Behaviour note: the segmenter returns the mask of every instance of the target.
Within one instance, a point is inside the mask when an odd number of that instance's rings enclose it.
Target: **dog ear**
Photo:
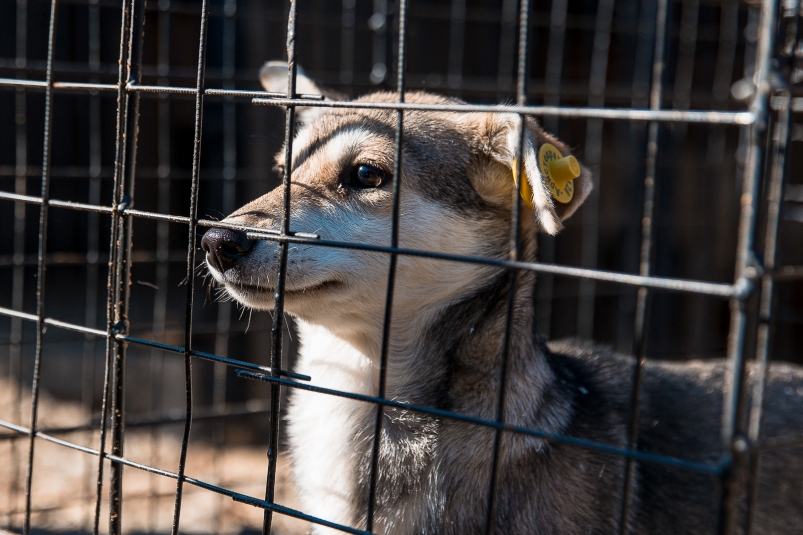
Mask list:
[[[524,209],[532,208],[537,222],[544,231],[553,235],[563,228],[562,221],[572,215],[587,197],[593,188],[592,176],[589,170],[578,163],[571,154],[567,146],[541,129],[534,119],[528,117],[525,122],[521,160],[527,181],[521,188]],[[516,167],[516,158],[520,144],[519,135],[520,115],[501,113],[465,114],[461,119],[465,131],[474,144],[474,151],[497,167],[503,166],[505,172],[485,172],[480,174],[479,181],[492,181],[486,184],[477,183],[476,179],[472,181],[481,194],[495,187],[506,199],[510,199],[511,187],[515,187],[521,174]],[[577,177],[564,183],[550,175],[550,170],[556,174],[556,169],[548,165],[555,159],[561,159],[568,175]]]
[[[261,68],[259,74],[260,82],[266,91],[273,92],[286,93],[288,84],[288,67],[286,62],[280,61],[268,61]],[[326,100],[343,100],[344,96],[331,90],[320,88],[305,72],[301,67],[297,67],[296,78],[296,94],[323,95]],[[327,110],[322,107],[306,107],[300,106],[295,108],[297,121],[308,125]]]

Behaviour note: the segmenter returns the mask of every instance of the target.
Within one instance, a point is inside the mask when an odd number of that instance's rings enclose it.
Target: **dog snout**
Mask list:
[[[206,232],[201,242],[201,247],[206,253],[207,262],[218,271],[223,272],[236,266],[238,261],[247,254],[251,247],[252,241],[248,239],[246,233],[241,231],[228,229],[212,229]]]

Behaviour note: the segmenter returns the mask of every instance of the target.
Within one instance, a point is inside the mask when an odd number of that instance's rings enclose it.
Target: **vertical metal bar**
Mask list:
[[[786,167],[786,151],[791,139],[791,113],[792,93],[785,87],[777,93],[781,103],[772,138],[772,163],[770,169],[770,181],[767,191],[767,206],[766,225],[761,266],[753,266],[756,276],[761,275],[761,284],[759,298],[759,314],[756,341],[756,374],[760,377],[754,382],[747,433],[749,444],[755,444],[761,439],[767,377],[769,368],[770,350],[774,328],[773,316],[777,302],[772,273],[776,268],[779,227],[781,215]],[[788,67],[794,68],[795,54],[803,38],[802,16],[803,5],[785,4],[781,17],[793,20],[787,28],[787,40],[780,52],[786,62]],[[758,495],[761,458],[761,451],[755,450],[749,460],[749,474],[747,482],[747,508],[744,531],[748,535],[754,531]]]
[[[271,375],[278,378],[281,367],[284,320],[284,291],[286,280],[289,245],[286,241],[279,245],[280,253],[279,266],[275,291],[273,321],[271,332],[272,337],[271,352]],[[279,384],[271,384],[270,394],[271,404],[268,455],[268,469],[266,484],[265,500],[270,503],[274,502],[280,427],[280,412],[281,390]],[[284,158],[285,162],[283,177],[283,211],[280,231],[283,236],[289,235],[290,229],[292,154],[292,142],[294,135],[295,108],[289,105],[286,110]],[[297,0],[291,0],[288,9],[286,47],[288,65],[287,98],[295,97],[297,68],[295,54],[295,30],[297,7]],[[263,535],[269,535],[272,523],[272,511],[266,508],[263,519]]]
[[[449,42],[448,70],[447,85],[452,92],[459,95],[462,84],[463,58],[464,56],[464,42],[466,18],[466,0],[452,0],[451,7]]]
[[[383,399],[386,395],[386,382],[391,332],[393,304],[397,266],[397,255],[392,253],[389,259],[388,284],[386,290],[386,300],[384,313],[377,396]],[[402,177],[403,110],[396,110],[396,120],[395,147],[393,177],[393,203],[391,217],[391,247],[398,248],[401,185]],[[371,456],[371,465],[369,489],[366,517],[366,530],[372,532],[374,528],[375,505],[378,480],[378,467],[380,452],[382,427],[384,412],[382,405],[377,405],[376,417]],[[396,90],[398,103],[404,103],[405,99],[406,36],[407,20],[407,0],[399,0],[399,4]]]
[[[144,34],[145,17],[147,0],[142,0],[138,2],[135,1],[135,8],[132,14],[129,60],[128,71],[128,83],[138,83],[141,78],[141,63]],[[134,96],[133,110],[130,116],[130,123],[126,130],[129,141],[127,146],[129,153],[126,158],[127,166],[127,177],[125,183],[127,190],[126,196],[128,206],[133,206],[135,197],[136,173],[140,111],[141,93],[137,91]],[[120,280],[121,298],[121,319],[128,323],[131,284],[133,233],[133,216],[127,215],[123,221],[125,228],[124,239],[122,245],[124,252],[123,262],[118,264],[123,274]]]
[[[762,164],[761,135],[766,126],[768,105],[770,64],[775,28],[776,1],[764,0],[761,6],[761,13],[753,81],[756,88],[749,108],[759,120],[745,129],[748,142],[744,171],[735,271],[735,281],[739,284],[746,284],[747,269],[754,257],[753,250],[760,171]],[[749,455],[748,444],[743,435],[741,418],[745,413],[747,403],[744,395],[745,371],[744,347],[747,315],[746,302],[749,292],[731,299],[731,319],[728,341],[729,376],[723,389],[722,439],[724,451],[732,453],[733,461],[731,468],[724,473],[722,479],[723,497],[721,506],[720,533],[726,534],[735,533],[740,491],[739,475],[744,465],[745,457]]]
[[[652,0],[641,0],[638,27],[638,35],[635,47],[634,70],[631,91],[631,108],[649,108],[651,93],[651,82],[655,56],[655,34],[657,30],[658,3]],[[633,350],[633,331],[634,319],[636,315],[638,296],[627,292],[620,296],[617,342],[618,350],[624,353]],[[638,123],[630,123],[631,145],[642,145],[642,125]],[[640,170],[634,170],[634,180],[641,176]],[[644,208],[644,197],[639,202],[643,214]],[[647,124],[647,142],[644,147],[648,146],[649,130],[649,124]],[[637,253],[633,252],[634,259]]]
[[[767,220],[764,243],[763,261],[759,303],[759,321],[756,345],[756,373],[759,377],[753,387],[747,436],[750,444],[754,444],[760,440],[764,406],[764,398],[769,362],[770,346],[773,328],[773,315],[776,298],[772,273],[776,266],[779,226],[785,174],[786,152],[790,140],[791,94],[786,90],[782,96],[786,105],[778,111],[778,119],[774,126],[772,163],[770,171],[770,180],[767,197]],[[747,486],[748,500],[745,533],[750,534],[754,527],[760,465],[760,452],[755,452],[750,460],[750,473]]]
[[[99,214],[90,212],[87,216],[87,269],[85,281],[85,326],[96,327],[97,320],[99,231],[100,219]],[[89,186],[88,203],[95,205],[100,205],[101,141],[101,122],[100,97],[97,91],[89,94]],[[93,416],[95,365],[95,359],[97,340],[95,336],[85,334],[84,341],[82,367],[82,396],[81,403],[87,417],[87,423],[91,423]],[[94,83],[99,82],[100,60],[100,8],[96,5],[90,5],[88,9],[88,23],[89,43],[88,66],[93,75],[90,80]],[[84,456],[84,476],[86,480],[86,487],[82,490],[86,500],[90,500],[93,484],[93,458]],[[88,532],[91,528],[93,515],[91,509],[87,509],[86,526]]]
[[[113,354],[113,370],[111,390],[111,403],[112,407],[111,422],[111,454],[117,456],[123,456],[125,396],[125,376],[126,364],[125,343],[115,340]],[[121,303],[122,299],[120,287],[123,283],[123,271],[120,265],[125,262],[123,241],[125,236],[125,215],[119,217],[117,233],[118,240],[115,246],[118,250],[113,265],[109,268],[115,272],[114,280],[116,284],[113,289],[114,309],[114,324],[112,328],[112,333],[126,332]],[[123,465],[112,461],[110,469],[110,498],[109,535],[119,535],[122,531],[122,495]],[[121,185],[125,182],[122,178]]]
[[[518,271],[512,269],[509,273],[509,284],[507,300],[505,333],[503,339],[501,351],[500,373],[495,420],[504,423],[505,417],[509,355],[518,277]],[[529,25],[530,7],[529,0],[522,0],[519,7],[519,34],[517,56],[517,105],[525,106],[527,98],[527,70],[530,24]],[[494,440],[492,448],[491,469],[487,502],[485,534],[493,535],[495,528],[499,466],[499,455],[502,437],[502,432],[496,427],[493,432]],[[521,189],[524,183],[522,178],[514,195],[509,257],[511,261],[518,261],[520,252],[521,214]],[[516,169],[523,169],[524,148],[527,116],[519,115],[517,138],[518,145],[514,164]]]
[[[27,193],[27,96],[25,88],[17,88],[15,92],[15,193],[23,195]],[[12,293],[12,309],[21,311],[24,303],[24,282],[25,226],[26,204],[18,201],[14,206]],[[21,366],[22,344],[22,320],[18,318],[11,318],[8,377],[16,388],[12,411],[15,418],[22,422],[22,383]],[[16,27],[16,66],[23,70],[27,64],[27,0],[17,0]],[[9,479],[9,499],[8,528],[13,528],[14,517],[18,509],[19,475],[19,443],[15,439],[10,445],[11,475]],[[25,78],[25,73],[22,71],[17,74],[20,79]]]
[[[744,25],[744,47],[742,58],[744,77],[738,82],[741,87],[754,88],[752,78],[755,74],[757,53],[758,35],[757,29],[760,25],[761,13],[761,5],[752,3],[747,5],[747,19]],[[738,167],[735,175],[736,189],[741,188],[747,156],[749,140],[747,128],[740,128],[736,162]],[[727,97],[731,97],[732,91],[731,80],[727,79],[727,88],[723,83],[723,90],[727,92]],[[753,94],[741,95],[742,99],[749,102]]]
[[[208,0],[202,0],[200,18],[200,31],[198,49],[197,72],[195,100],[195,115],[193,153],[188,236],[186,279],[187,283],[185,321],[184,358],[186,410],[180,457],[178,467],[173,519],[171,531],[171,535],[178,535],[186,465],[186,459],[192,421],[192,360],[191,356],[192,338],[192,322],[194,291],[197,214],[199,187],[203,108],[203,98],[206,58],[206,39],[208,28]]]
[[[354,72],[355,20],[356,22],[356,0],[342,0],[341,31],[341,48],[340,75],[339,79],[342,84],[351,84],[353,80]]]
[[[110,233],[109,258],[107,277],[106,331],[109,335],[106,341],[106,356],[104,374],[104,383],[101,410],[98,463],[93,534],[98,535],[100,518],[104,467],[109,405],[111,393],[111,374],[119,350],[118,343],[114,338],[117,307],[116,298],[118,283],[117,278],[118,234],[121,217],[120,209],[124,180],[124,166],[126,138],[124,129],[127,121],[128,94],[125,89],[127,74],[129,27],[133,0],[126,0],[122,3],[118,71],[118,78],[114,175],[112,194],[112,211]],[[120,502],[110,496],[110,535],[116,535],[111,526],[119,519]]]
[[[600,0],[598,4],[589,84],[589,98],[588,103],[590,107],[604,107],[611,31],[614,6],[614,0]],[[595,187],[585,202],[582,214],[581,261],[583,267],[596,268],[598,259],[599,225],[599,187]],[[596,282],[592,280],[580,280],[579,287],[577,322],[577,332],[579,337],[589,339],[593,337],[594,314]],[[593,119],[587,122],[585,149],[585,162],[595,179],[599,176],[603,139],[603,120]]]
[[[130,285],[132,262],[131,258],[133,219],[123,213],[117,220],[117,241],[113,246],[118,249],[111,267],[115,272],[115,284],[113,288],[114,310],[114,332],[126,331],[128,327],[128,311],[130,299]],[[133,110],[131,110],[131,98],[127,95],[122,103],[122,133],[123,141],[120,146],[119,161],[119,179],[115,185],[118,189],[117,196],[120,200],[116,210],[123,210],[132,205],[134,194],[140,94],[134,96]],[[125,414],[125,403],[126,343],[115,340],[114,355],[114,379],[112,389],[112,439],[111,450],[113,455],[122,456],[124,452]],[[127,83],[138,82],[140,75],[139,68],[144,30],[145,0],[132,0],[126,45],[125,79]],[[119,535],[122,530],[123,464],[112,462],[110,474],[110,535]]]
[[[649,123],[644,188],[640,253],[639,258],[639,275],[649,276],[651,272],[655,190],[657,174],[657,163],[659,124],[653,121]],[[642,372],[645,363],[646,347],[646,328],[648,316],[649,296],[646,288],[638,288],[634,328],[633,352],[635,359],[633,372],[628,430],[628,448],[632,449],[636,447],[638,435],[639,409]],[[661,106],[663,74],[665,67],[666,28],[669,5],[668,0],[659,0],[655,23],[655,36],[650,97],[650,110],[659,110]],[[630,513],[636,464],[632,458],[627,458],[619,530],[621,535],[629,532]]]
[[[53,66],[57,9],[57,0],[52,0],[51,5],[48,35],[48,48],[46,68],[46,84],[41,193],[43,202],[40,207],[37,270],[37,324],[36,345],[31,394],[30,432],[27,465],[25,500],[25,514],[23,530],[24,535],[29,535],[31,528],[32,485],[33,481],[35,436],[38,424],[38,404],[39,400],[41,363],[43,353],[45,322],[45,257],[47,246],[48,205],[50,186],[50,167],[52,136],[53,94]]]

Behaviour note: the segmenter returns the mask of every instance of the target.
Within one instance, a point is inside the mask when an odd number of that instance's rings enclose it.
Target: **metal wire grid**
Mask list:
[[[0,200],[15,202],[15,254],[23,254],[24,203],[40,205],[36,314],[21,313],[21,262],[15,262],[12,309],[0,308],[0,314],[12,317],[12,355],[18,359],[22,320],[34,322],[38,326],[29,427],[0,422],[10,432],[0,438],[29,437],[24,533],[30,532],[33,453],[37,438],[97,456],[98,477],[95,492],[94,533],[99,531],[104,463],[109,460],[111,475],[110,533],[121,533],[122,467],[129,466],[177,480],[173,532],[178,533],[184,482],[265,509],[263,532],[269,533],[274,511],[351,533],[371,533],[382,408],[390,405],[495,428],[497,449],[502,431],[522,433],[627,457],[620,532],[625,533],[634,463],[659,463],[719,476],[723,487],[720,533],[734,532],[739,471],[750,471],[750,524],[760,453],[766,449],[798,443],[800,438],[762,440],[760,433],[763,380],[758,383],[754,406],[746,407],[744,375],[748,298],[758,292],[760,303],[757,357],[765,378],[773,310],[773,284],[779,272],[800,276],[799,268],[775,266],[786,147],[790,139],[791,91],[770,86],[770,65],[778,16],[772,0],[750,6],[749,15],[760,25],[752,63],[746,61],[746,79],[755,82],[746,111],[685,111],[689,106],[691,76],[676,77],[672,110],[660,110],[668,2],[660,0],[655,11],[654,54],[633,84],[633,109],[602,108],[614,2],[602,0],[597,10],[588,107],[557,107],[561,74],[559,61],[547,66],[546,106],[527,106],[527,45],[530,31],[529,2],[504,1],[502,23],[518,28],[516,106],[452,105],[423,106],[404,103],[407,2],[398,4],[397,104],[381,104],[321,101],[317,96],[295,94],[295,47],[296,1],[289,3],[287,33],[288,91],[284,94],[236,90],[225,80],[222,88],[206,88],[205,73],[209,5],[203,0],[195,87],[169,86],[165,76],[154,86],[140,85],[145,1],[123,0],[118,82],[114,84],[61,82],[53,80],[53,52],[58,0],[52,0],[45,80],[1,79],[0,85],[16,90],[17,112],[24,122],[26,89],[44,89],[46,105],[41,195],[25,196],[25,151],[18,152],[17,193],[0,192]],[[547,262],[518,262],[518,224],[513,226],[509,260],[464,257],[398,248],[399,180],[394,181],[393,237],[389,248],[330,241],[289,230],[290,165],[284,167],[285,210],[280,231],[274,232],[197,218],[202,118],[205,97],[223,98],[228,147],[224,151],[224,208],[233,209],[233,179],[236,171],[232,98],[252,99],[253,104],[286,107],[285,158],[291,157],[295,105],[387,109],[397,112],[395,176],[400,177],[403,110],[510,112],[544,117],[547,123],[559,117],[587,118],[587,163],[593,169],[599,165],[602,120],[647,121],[649,126],[639,275],[595,270],[597,235],[584,233],[582,268],[566,267]],[[592,333],[594,282],[603,281],[638,287],[634,348],[636,362],[629,444],[626,449],[504,424],[505,379],[500,380],[496,419],[491,421],[386,399],[384,389],[396,261],[399,254],[496,265],[517,273],[520,269],[582,279],[578,324],[581,334]],[[636,421],[650,289],[684,292],[727,298],[732,306],[728,352],[732,376],[723,394],[727,409],[722,425],[723,457],[713,465],[636,451]],[[371,250],[391,256],[378,396],[361,396],[307,385],[309,378],[282,369],[283,287],[289,243]],[[658,126],[660,122],[741,125],[745,154],[743,188],[734,284],[721,284],[650,276]],[[279,398],[282,385],[378,404],[366,530],[335,524],[274,503],[279,427]],[[280,242],[281,257],[269,368],[225,357],[231,320],[228,305],[220,307],[217,325],[216,355],[195,351],[192,344],[196,228],[201,227],[237,228],[253,238]],[[238,376],[268,381],[271,388],[269,465],[265,499],[247,496],[184,475],[191,421],[217,414],[193,415],[191,362],[194,357],[215,362],[215,410],[223,412],[225,366],[233,366]],[[105,331],[46,317],[44,307],[48,215],[50,207],[86,211],[97,222],[101,213],[111,217],[106,327]],[[125,356],[128,343],[151,348],[155,355],[167,350],[185,355],[186,411],[181,455],[176,473],[127,460],[123,455]],[[47,325],[86,334],[86,356],[99,337],[107,341],[99,444],[97,450],[59,439],[37,426],[42,336]],[[157,220],[159,266],[166,266],[169,222],[188,225],[185,337],[183,348],[128,335],[127,329],[133,217]],[[89,204],[52,199],[49,195],[53,92],[57,91],[92,92],[90,111],[93,126],[99,123],[97,91],[116,91],[118,99],[113,203],[100,206],[99,128],[92,128]],[[190,215],[168,215],[170,153],[163,144],[159,150],[160,204],[157,213],[133,209],[136,152],[140,94],[185,94],[196,99]],[[735,51],[736,6],[729,4],[721,36],[714,102],[725,103]],[[778,117],[774,121],[768,169],[767,221],[763,255],[755,255],[754,242],[763,161],[762,135],[772,120],[770,96]],[[454,0],[451,12],[453,38],[450,49],[448,87],[459,90],[466,2]],[[374,83],[387,77],[384,46],[388,12],[385,0],[376,0]],[[353,49],[354,2],[344,0],[342,82],[354,77],[348,51]],[[226,0],[224,7],[224,77],[232,78],[235,0]],[[552,5],[550,47],[561,56],[567,3],[559,0]],[[681,23],[686,35],[696,36],[696,2],[684,2]],[[693,37],[682,42],[678,61],[687,63],[680,73],[691,73],[695,42]],[[158,294],[154,311],[154,334],[164,327],[167,294]],[[98,233],[90,231],[90,255],[95,255],[86,279],[98,278]],[[490,478],[487,531],[492,532],[496,480]],[[582,213],[592,229],[599,214],[593,196]],[[169,122],[169,99],[159,100],[159,120]],[[99,68],[98,39],[90,47],[90,65]],[[785,5],[785,17],[794,22],[793,34],[797,40],[797,11]],[[160,46],[159,67],[167,65],[167,44]],[[168,28],[160,20],[159,36],[166,44]],[[86,325],[94,325],[93,307],[87,307]],[[741,428],[739,415],[750,415],[747,429]],[[648,81],[651,85],[647,101],[641,95]],[[111,452],[106,452],[106,434],[111,433]],[[18,149],[26,144],[24,132],[18,138]],[[543,277],[541,284],[551,285],[551,277]],[[674,134],[682,138],[686,131],[682,127]],[[156,280],[167,278],[163,268]]]

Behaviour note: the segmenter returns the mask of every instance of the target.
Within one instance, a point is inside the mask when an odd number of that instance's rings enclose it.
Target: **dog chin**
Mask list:
[[[286,287],[284,293],[284,302],[286,311],[293,315],[296,310],[306,309],[312,300],[318,302],[326,298],[326,294],[336,291],[343,285],[338,281],[325,281],[303,287]],[[248,307],[259,310],[272,310],[275,305],[275,288],[267,287],[248,286],[223,282],[227,292],[233,299]]]
[[[221,283],[225,288],[226,292],[236,301],[249,308],[259,310],[271,310],[274,306],[274,294],[270,289],[266,289],[251,287],[245,287],[238,285],[227,283]]]

